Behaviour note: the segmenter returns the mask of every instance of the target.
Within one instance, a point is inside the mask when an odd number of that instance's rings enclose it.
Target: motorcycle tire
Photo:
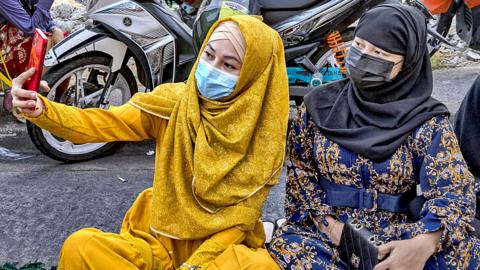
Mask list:
[[[125,142],[115,142],[90,144],[74,144],[55,136],[47,131],[43,130],[32,123],[27,121],[27,128],[29,136],[35,146],[40,152],[53,159],[66,163],[73,163],[92,159],[112,154],[116,152]],[[67,76],[74,71],[79,70],[83,67],[90,67],[104,68],[106,73],[109,68],[111,61],[109,57],[98,55],[85,56],[77,57],[61,65],[56,66],[47,71],[41,79],[48,82],[52,89],[51,92],[56,84],[60,84],[59,81],[64,82],[66,78],[71,79]],[[119,88],[122,96],[121,104],[113,104],[120,105],[128,101],[131,96],[137,92],[137,87],[136,80],[131,70],[126,66],[122,67],[113,88],[117,90],[117,84],[121,82],[124,89]],[[42,94],[52,100],[69,105],[62,97],[66,93],[55,93],[52,97],[48,97],[47,93]],[[95,88],[92,83],[84,82],[82,84],[86,92],[90,88],[94,92],[99,91],[99,87]],[[71,145],[72,152],[61,147],[62,143]],[[70,88],[64,90],[64,92],[68,92]],[[81,149],[76,152],[75,149]]]

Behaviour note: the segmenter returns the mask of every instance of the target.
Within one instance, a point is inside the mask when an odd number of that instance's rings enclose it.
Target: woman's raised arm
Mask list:
[[[13,106],[25,115],[26,119],[40,127],[51,132],[55,135],[75,143],[111,142],[112,141],[138,141],[156,138],[159,132],[166,127],[167,121],[144,112],[128,103],[120,106],[112,106],[107,110],[96,108],[83,109],[54,102],[34,92],[22,89],[23,82],[34,74],[34,70],[29,70],[18,77],[14,79],[12,86]],[[47,91],[49,90],[46,84],[42,82],[42,88]]]

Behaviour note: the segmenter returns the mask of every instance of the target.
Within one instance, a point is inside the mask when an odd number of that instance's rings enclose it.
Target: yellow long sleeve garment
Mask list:
[[[43,129],[50,131],[52,134],[77,144],[86,143],[122,141],[140,141],[148,139],[160,139],[167,125],[168,121],[144,112],[127,103],[121,106],[112,106],[107,110],[95,108],[83,109],[54,102],[40,95],[45,107],[43,113],[37,118],[26,117],[26,119]]]
[[[254,231],[244,232],[236,228],[231,228],[217,233],[203,239],[193,240],[175,240],[151,232],[150,227],[151,195],[151,189],[147,189],[126,214],[120,234],[105,233],[94,229],[85,229],[82,234],[94,235],[103,249],[108,246],[125,248],[121,254],[131,252],[140,254],[146,266],[162,265],[164,269],[177,269],[183,264],[187,266],[218,267],[218,264],[223,264],[224,260],[217,260],[228,248],[230,253],[235,252],[231,248],[236,245],[243,244],[255,249],[263,247],[264,235],[260,220]],[[96,108],[82,109],[53,102],[41,96],[45,107],[44,112],[37,118],[26,118],[31,122],[57,136],[75,143],[85,143],[123,141],[139,141],[147,139],[155,139],[158,147],[168,123],[168,120],[148,114],[128,103],[121,106],[113,106],[106,110]],[[74,257],[62,256],[60,265],[76,265],[75,269],[82,269]],[[78,241],[72,240],[69,246],[78,247],[83,245],[83,237]],[[95,253],[103,251],[92,248],[92,257],[106,258]],[[258,251],[254,254],[256,260],[261,256],[269,254]],[[105,252],[106,257],[116,252]],[[118,261],[118,258],[112,258],[111,263]],[[172,223],[176,222],[172,216]],[[162,150],[157,148],[157,152]]]

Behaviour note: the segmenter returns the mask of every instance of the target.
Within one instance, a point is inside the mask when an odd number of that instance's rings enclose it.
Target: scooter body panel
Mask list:
[[[149,89],[153,89],[153,86],[165,82],[163,78],[164,67],[172,62],[174,71],[176,64],[175,58],[176,50],[175,37],[157,20],[139,4],[128,0],[118,1],[101,0],[90,5],[95,7],[88,12],[88,16],[95,21],[96,26],[92,29],[83,28],[53,48],[47,56],[46,65],[51,66],[65,61],[71,58],[88,52],[99,51],[112,56],[112,72],[120,69],[124,63],[128,50],[134,56],[141,69],[149,69],[144,71],[146,80],[145,86]],[[171,80],[175,81],[175,72],[171,73]]]
[[[89,6],[88,16],[98,25],[103,26],[98,29],[83,29],[55,47],[49,55],[46,63],[51,66],[67,60],[73,57],[97,50],[109,55],[113,58],[112,68],[113,72],[123,65],[127,54],[132,54],[141,67],[139,71],[142,71],[146,86],[149,91],[154,86],[166,82],[168,77],[173,81],[184,81],[195,59],[190,45],[192,36],[191,29],[160,1],[102,0],[93,0]],[[325,41],[326,35],[335,29],[342,32],[368,8],[382,2],[378,0],[333,0],[324,1],[289,18],[272,26],[280,33],[284,43],[290,60],[294,61],[298,52],[302,52],[309,57],[321,46],[326,47]],[[299,51],[295,47],[302,47]]]
[[[100,52],[109,55],[112,60],[111,67],[113,72],[120,70],[128,48],[124,43],[117,40],[84,28],[67,39],[50,50],[45,58],[45,66],[50,67],[68,60],[83,54],[94,52]]]
[[[362,2],[361,0],[333,0],[314,7],[288,19],[273,26],[273,28],[277,30],[282,38],[286,47],[295,46],[305,41],[309,40],[313,32],[317,31],[331,23],[332,20],[349,11],[356,5]]]
[[[421,1],[430,11],[433,15],[447,13],[452,3],[452,0],[421,0]]]

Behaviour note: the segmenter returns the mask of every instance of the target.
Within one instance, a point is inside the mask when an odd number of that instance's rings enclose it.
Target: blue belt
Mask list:
[[[379,209],[391,212],[404,213],[408,211],[408,204],[416,195],[414,191],[407,192],[406,194],[394,195],[383,193],[368,189],[351,187],[334,183],[325,179],[320,179],[320,183],[324,192],[326,192],[327,205],[338,207],[349,207],[361,209],[369,209],[374,210]]]

